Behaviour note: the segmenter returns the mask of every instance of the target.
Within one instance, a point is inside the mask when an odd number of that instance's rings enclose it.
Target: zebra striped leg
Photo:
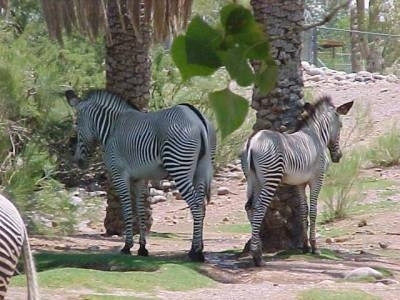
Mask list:
[[[138,181],[133,184],[135,197],[136,210],[137,216],[139,223],[140,236],[139,239],[139,245],[138,255],[141,256],[148,256],[148,251],[146,248],[146,228],[145,219],[144,198],[146,190],[146,183],[143,181]]]
[[[195,145],[190,149],[191,144],[186,144],[185,147],[181,146],[184,150],[175,154],[177,146],[176,145],[172,146],[168,143],[164,148],[163,164],[165,168],[175,182],[177,188],[188,205],[191,211],[193,219],[193,236],[191,249],[189,253],[190,260],[204,262],[203,247],[203,230],[204,208],[204,193],[198,193],[195,189],[193,180],[197,165],[198,152]],[[181,142],[177,141],[175,142],[178,144]]]
[[[125,244],[121,251],[122,254],[126,254],[130,255],[131,253],[130,249],[133,247],[133,236],[132,221],[133,223],[132,216],[132,207],[130,193],[130,186],[129,177],[120,175],[118,172],[112,172],[112,179],[114,187],[118,194],[121,202],[122,214],[124,222],[125,232]]]
[[[300,203],[301,214],[302,218],[303,234],[303,253],[308,253],[310,250],[309,242],[308,237],[308,208],[307,199],[306,195],[305,190],[306,185],[301,185],[297,187],[297,189],[299,198],[298,200]]]
[[[262,258],[262,247],[260,239],[260,228],[267,211],[267,210],[274,195],[277,187],[276,185],[267,186],[262,188],[259,195],[258,201],[253,206],[253,214],[251,223],[252,227],[252,235],[251,240],[250,249],[253,259],[255,266],[261,266],[266,265]]]
[[[310,238],[311,250],[313,254],[320,254],[320,252],[317,248],[316,243],[316,225],[317,205],[317,201],[320,191],[323,179],[324,178],[318,178],[318,179],[311,183],[310,186]]]

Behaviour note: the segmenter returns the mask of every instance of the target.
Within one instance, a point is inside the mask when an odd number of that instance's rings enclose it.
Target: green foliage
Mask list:
[[[80,89],[86,89],[104,86],[104,71],[102,65],[104,59],[103,50],[104,46],[102,40],[93,45],[77,35],[65,39],[63,48],[49,39],[39,12],[37,1],[27,1],[23,4],[14,6],[15,16],[7,21],[0,20],[0,177],[0,190],[4,190],[9,194],[28,221],[29,229],[37,233],[63,234],[72,232],[75,225],[76,208],[72,206],[63,185],[54,179],[55,171],[59,161],[51,153],[55,145],[65,145],[65,139],[72,126],[69,107],[66,103],[62,93],[66,86],[71,84]],[[14,31],[18,26],[19,32]]]
[[[329,221],[336,219],[344,218],[348,214],[349,210],[361,197],[360,186],[356,184],[360,176],[361,164],[361,156],[357,153],[354,152],[345,154],[339,163],[331,165],[327,172],[325,181],[321,193],[321,197],[324,204],[324,208],[322,216],[325,221]]]
[[[377,166],[386,167],[392,166],[400,164],[400,133],[399,129],[393,126],[391,130],[383,135],[379,137],[373,142],[372,147],[367,150],[365,155],[367,160],[371,162],[373,166]]]
[[[195,76],[210,76],[220,68],[224,66],[231,78],[241,86],[256,85],[261,94],[266,94],[274,87],[277,74],[277,67],[270,54],[268,40],[260,25],[255,20],[250,10],[238,4],[229,4],[220,9],[220,24],[213,27],[206,22],[200,17],[194,17],[190,23],[185,34],[179,36],[174,40],[171,51],[172,58],[179,69],[183,80],[186,81]],[[222,138],[224,138],[240,126],[243,122],[243,117],[247,112],[243,104],[248,107],[248,102],[243,98],[230,92],[228,88],[208,94],[216,116],[218,124],[221,130]],[[228,107],[233,109],[226,120],[226,104],[230,101],[234,101]],[[248,62],[252,59],[260,62],[257,68],[253,69]],[[225,105],[216,105],[217,102]]]
[[[223,139],[237,128],[244,122],[248,112],[249,105],[247,100],[240,96],[231,92],[228,88],[220,91],[214,92],[209,95],[210,101],[211,106],[216,113],[216,117],[221,133]]]
[[[302,300],[375,300],[380,299],[377,297],[360,290],[350,289],[337,290],[327,289],[314,288],[303,291],[298,295],[297,299]]]
[[[25,212],[25,215],[28,219],[28,228],[35,233],[68,234],[73,232],[75,223],[75,219],[76,207],[71,204],[69,197],[62,184],[52,178],[56,166],[56,162],[54,158],[50,156],[45,147],[40,147],[38,143],[31,141],[25,146],[23,151],[15,158],[13,168],[4,174],[2,180],[5,185],[5,191],[11,196],[19,210]]]

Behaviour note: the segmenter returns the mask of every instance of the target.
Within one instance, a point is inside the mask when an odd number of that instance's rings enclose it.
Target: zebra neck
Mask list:
[[[121,112],[109,111],[108,111],[104,109],[100,111],[99,111],[97,116],[95,119],[95,129],[97,136],[98,140],[103,145],[101,146],[105,146],[108,140],[111,131],[115,121],[118,117],[120,113]]]
[[[328,124],[326,118],[323,117],[318,119],[314,118],[310,120],[305,128],[313,132],[317,136],[322,145],[328,146],[329,136]]]

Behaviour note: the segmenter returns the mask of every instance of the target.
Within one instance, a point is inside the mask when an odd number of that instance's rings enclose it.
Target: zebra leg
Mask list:
[[[298,199],[301,212],[302,219],[303,235],[303,253],[308,253],[310,250],[309,242],[308,237],[308,208],[307,199],[306,195],[305,190],[306,185],[299,185],[301,186],[297,186],[297,188],[299,199]]]
[[[148,256],[148,251],[146,248],[146,230],[145,219],[144,198],[146,190],[146,183],[143,181],[138,181],[133,184],[135,199],[137,217],[139,222],[139,228],[140,232],[139,243],[138,255],[141,256]]]
[[[250,250],[252,255],[255,266],[264,266],[265,264],[262,258],[262,245],[260,239],[260,231],[261,225],[266,214],[267,210],[274,195],[276,190],[276,186],[268,186],[261,189],[257,203],[253,203],[253,214],[251,222],[252,230],[252,234],[250,246]]]
[[[169,143],[165,145],[162,154],[164,167],[175,182],[177,188],[188,205],[191,211],[193,219],[193,236],[191,249],[189,252],[189,256],[192,261],[197,261],[204,262],[203,247],[203,223],[205,207],[204,206],[204,194],[195,190],[194,176],[196,172],[198,161],[198,154],[197,145],[192,145],[191,143],[187,143],[183,146],[181,141],[175,141],[175,143]],[[179,152],[177,148],[179,145],[183,150]]]
[[[317,248],[316,243],[316,224],[317,206],[317,202],[321,187],[323,179],[322,175],[321,177],[314,181],[310,183],[310,236],[311,252],[314,254],[320,254],[320,252]]]
[[[131,251],[130,250],[133,246],[132,212],[130,192],[129,177],[127,176],[123,176],[118,172],[112,172],[112,178],[114,187],[118,194],[121,202],[122,214],[124,222],[125,232],[125,244],[123,248],[119,251],[123,254],[131,255]]]

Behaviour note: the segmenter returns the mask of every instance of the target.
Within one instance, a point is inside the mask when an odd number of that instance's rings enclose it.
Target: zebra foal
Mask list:
[[[72,90],[66,92],[66,96],[69,103],[77,112],[77,130],[78,140],[74,157],[79,166],[84,167],[91,147],[96,141],[101,143],[105,164],[111,176],[113,184],[120,198],[125,229],[125,244],[121,252],[128,255],[133,244],[131,194],[131,182],[135,197],[140,231],[138,255],[147,256],[148,252],[146,248],[143,196],[146,186],[145,180],[158,180],[170,176],[174,180],[179,191],[191,210],[193,221],[193,239],[189,257],[196,261],[204,261],[203,248],[203,221],[205,214],[205,205],[204,198],[209,199],[211,182],[213,174],[212,160],[214,156],[216,144],[216,133],[211,123],[202,116],[200,112],[191,105],[183,104],[159,111],[146,113],[141,112],[118,96],[103,90],[93,91],[83,100],[79,99]]]
[[[5,299],[6,294],[11,277],[14,275],[19,257],[22,254],[24,261],[24,267],[27,279],[28,296],[28,300],[39,300],[39,295],[36,271],[25,226],[23,221],[16,207],[6,198],[0,194],[0,299]]]
[[[262,250],[260,238],[260,227],[267,210],[279,184],[297,185],[301,203],[304,239],[303,244],[303,252],[309,252],[309,241],[312,253],[317,253],[315,230],[315,225],[317,210],[317,200],[323,181],[324,175],[329,165],[328,148],[333,162],[339,162],[342,155],[339,144],[341,125],[340,115],[346,115],[354,103],[349,102],[335,108],[329,96],[322,96],[313,104],[306,103],[304,108],[308,115],[302,122],[296,132],[290,134],[267,130],[260,130],[248,139],[245,150],[242,156],[242,167],[247,179],[247,198],[246,209],[252,228],[252,234],[250,244],[250,249],[255,265],[260,266],[264,264],[262,257]],[[307,185],[310,189],[310,211],[308,207],[305,191]],[[308,214],[310,218],[310,240],[308,240]]]

